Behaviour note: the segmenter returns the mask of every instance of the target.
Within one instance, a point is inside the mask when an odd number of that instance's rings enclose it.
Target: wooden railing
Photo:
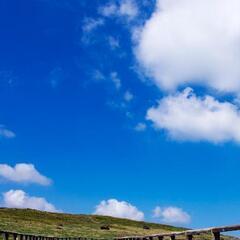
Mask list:
[[[1,236],[2,234],[3,240],[39,240],[105,240],[102,238],[95,238],[77,237],[64,237],[46,236],[42,235],[26,234],[14,232],[4,231],[0,231]]]
[[[191,230],[176,232],[172,232],[156,234],[141,236],[135,236],[117,237],[112,239],[115,240],[164,240],[164,238],[169,238],[172,240],[176,240],[177,237],[181,236],[186,238],[186,240],[193,240],[194,235],[196,236],[202,234],[212,234],[213,238],[213,240],[220,240],[221,233],[225,232],[234,231],[240,230],[240,225],[231,225],[233,226],[216,227],[201,229]],[[38,240],[104,240],[104,238],[96,238],[76,237],[57,237],[38,235],[30,234],[26,234],[14,232],[4,231],[0,231],[0,233],[3,237],[4,240]]]
[[[114,238],[114,240],[155,240],[155,239],[159,240],[163,240],[167,237],[171,239],[171,240],[175,240],[177,236],[185,236],[186,238],[186,240],[192,240],[194,235],[207,234],[212,234],[213,238],[213,240],[220,240],[220,234],[224,232],[235,231],[240,230],[240,225],[233,225],[231,226],[215,227],[200,229],[183,231],[179,232],[171,232],[167,233],[155,234],[143,236],[129,236],[117,238]]]

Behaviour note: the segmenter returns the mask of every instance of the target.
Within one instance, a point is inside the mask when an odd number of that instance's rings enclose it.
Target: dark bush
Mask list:
[[[110,230],[110,226],[108,225],[104,225],[99,228],[102,230]]]
[[[150,227],[146,225],[143,225],[143,229],[148,230],[150,229]]]

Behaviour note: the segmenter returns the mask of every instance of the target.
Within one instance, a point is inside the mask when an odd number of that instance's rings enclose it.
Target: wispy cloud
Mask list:
[[[139,122],[141,123],[139,123],[134,127],[135,131],[141,132],[145,131],[147,127],[145,123]]]
[[[99,9],[99,13],[104,16],[107,17],[119,17],[124,18],[130,21],[137,17],[139,13],[139,10],[135,0],[123,0],[118,2],[112,1],[105,5],[100,7]]]
[[[16,134],[11,130],[7,129],[4,125],[0,125],[0,138],[4,138],[8,139],[15,138],[16,136]]]
[[[127,102],[129,102],[133,100],[134,96],[130,91],[126,91],[124,94],[124,100]]]
[[[119,90],[121,87],[121,79],[119,77],[117,72],[111,72],[110,74],[110,78],[113,83],[114,84],[116,89]]]
[[[105,75],[99,70],[95,69],[97,70],[92,71],[91,75],[93,79],[94,80],[98,82],[98,81],[102,81],[106,79]]]
[[[104,19],[100,18],[92,18],[88,17],[83,20],[82,29],[82,43],[88,44],[92,42],[95,38],[93,37],[96,30],[100,27],[104,25],[105,23]]]
[[[82,29],[84,33],[89,33],[96,29],[97,28],[104,25],[104,20],[100,18],[96,19],[92,18],[85,18],[83,22]]]
[[[109,45],[112,50],[114,50],[120,47],[120,44],[118,39],[113,37],[114,36],[109,36],[108,39]]]

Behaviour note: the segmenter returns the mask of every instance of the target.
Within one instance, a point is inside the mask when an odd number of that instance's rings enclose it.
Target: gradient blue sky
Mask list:
[[[145,220],[161,222],[161,219],[152,218],[152,210],[157,206],[163,207],[174,206],[182,209],[191,216],[191,221],[187,226],[198,227],[236,223],[240,221],[239,142],[234,140],[220,142],[178,140],[170,137],[165,129],[155,130],[152,122],[146,119],[146,113],[149,108],[156,104],[159,99],[172,93],[160,88],[148,77],[141,73],[133,52],[132,32],[133,26],[142,26],[154,10],[155,2],[136,1],[139,11],[137,19],[129,21],[118,16],[109,18],[103,16],[98,12],[99,7],[104,6],[108,1],[86,0],[28,0],[24,1],[14,0],[0,0],[0,93],[1,111],[0,124],[5,128],[15,133],[15,137],[0,137],[0,163],[13,166],[18,163],[31,163],[42,174],[52,179],[54,183],[48,187],[35,184],[25,184],[2,180],[0,184],[1,193],[14,189],[21,189],[31,196],[43,197],[62,211],[74,213],[93,213],[95,207],[100,201],[112,198],[130,203],[145,213]],[[205,85],[199,85],[194,88],[195,94],[204,95],[215,91]],[[98,25],[89,30],[85,30],[90,21],[98,21]],[[218,94],[218,100],[232,99],[232,95]],[[141,122],[146,129],[137,132],[136,126]],[[124,97],[127,91],[134,97],[127,100]],[[110,38],[117,40],[116,45],[110,43]],[[121,81],[121,86],[117,86],[117,82]]]

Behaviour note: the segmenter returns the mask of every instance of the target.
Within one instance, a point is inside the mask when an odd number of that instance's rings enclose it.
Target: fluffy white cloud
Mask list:
[[[148,110],[146,118],[154,123],[154,127],[157,129],[162,129],[166,130],[169,136],[173,139],[199,141],[199,140],[210,141],[216,143],[227,141],[233,141],[240,142],[240,112],[237,106],[228,102],[220,102],[212,97],[211,96],[197,97],[193,92],[191,88],[186,88],[183,92],[168,96],[160,100],[157,106],[153,107]]]
[[[139,221],[144,219],[144,213],[140,211],[134,206],[124,201],[119,201],[115,199],[110,199],[106,201],[105,200],[101,201],[99,205],[96,206],[96,210],[94,213],[94,214],[101,215],[111,216],[115,217],[124,218],[135,220],[139,220]]]
[[[160,208],[158,205],[153,211],[153,217],[158,218],[160,218],[161,221],[167,223],[172,223],[186,224],[190,222],[191,218],[189,214],[181,209],[181,208],[176,207],[172,207]]]
[[[158,0],[155,11],[149,19],[138,33],[136,52],[137,59],[148,75],[153,78],[156,84],[161,88],[168,90],[187,83],[197,83],[204,84],[220,91],[233,92],[238,92],[240,89],[240,13],[239,15],[240,4],[240,0]]]
[[[10,190],[10,191],[3,193],[3,204],[1,204],[5,207],[14,208],[27,208],[34,209],[51,212],[58,212],[60,211],[56,209],[54,205],[48,202],[43,198],[37,197],[28,196],[24,191],[20,190]]]
[[[15,133],[12,131],[8,129],[3,125],[0,125],[0,138],[6,138],[8,139],[16,137]]]
[[[19,163],[21,164],[16,164],[15,167],[12,167],[6,164],[0,164],[0,177],[1,177],[7,180],[20,183],[34,183],[42,185],[50,185],[52,181],[48,178],[42,175],[38,172],[33,164]]]
[[[99,8],[99,13],[106,17],[114,17],[112,16],[119,17],[124,17],[130,20],[134,19],[139,13],[139,11],[136,2],[133,0],[124,0],[117,2],[117,3],[113,1],[108,3],[108,4]]]

